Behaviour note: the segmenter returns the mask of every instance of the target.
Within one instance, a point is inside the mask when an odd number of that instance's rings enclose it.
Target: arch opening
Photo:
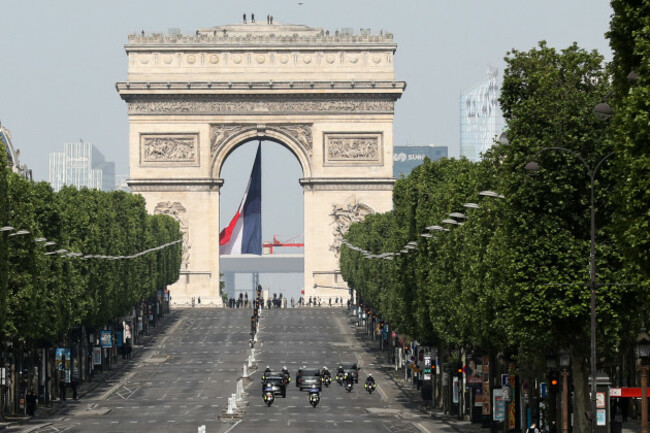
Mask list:
[[[261,139],[262,195],[262,239],[264,245],[262,259],[268,264],[261,267],[259,272],[250,266],[259,266],[251,257],[225,256],[220,257],[223,280],[226,286],[224,292],[230,298],[237,299],[240,294],[248,294],[249,300],[258,282],[271,296],[281,294],[289,300],[293,297],[297,301],[304,284],[304,272],[302,262],[305,247],[292,247],[267,246],[276,242],[296,244],[304,243],[304,206],[303,189],[299,182],[304,173],[300,161],[291,148],[278,140]],[[225,181],[220,189],[220,230],[227,226],[238,208],[247,187],[260,137],[256,137],[238,142],[229,149],[219,169],[219,176]],[[300,255],[300,272],[269,272],[267,268],[277,266],[272,260],[278,259],[286,263],[296,263]],[[283,264],[279,265],[280,270],[292,266]]]
[[[242,144],[252,140],[270,141],[281,145],[290,150],[298,161],[301,167],[303,177],[311,177],[312,169],[311,165],[312,143],[312,126],[307,124],[299,124],[297,125],[220,125],[212,127],[211,145],[214,152],[212,167],[213,178],[222,178],[221,173],[224,162],[232,152]]]

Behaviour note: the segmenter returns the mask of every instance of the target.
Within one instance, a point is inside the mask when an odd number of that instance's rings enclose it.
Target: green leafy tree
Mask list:
[[[586,377],[589,373],[590,293],[587,287],[590,238],[589,207],[589,174],[576,154],[580,154],[591,169],[613,150],[606,139],[606,125],[595,118],[593,108],[609,90],[609,81],[598,53],[582,50],[575,44],[559,52],[543,43],[527,52],[513,50],[506,59],[507,65],[500,102],[509,127],[510,146],[500,147],[499,164],[504,194],[507,198],[507,210],[504,214],[504,242],[510,257],[508,295],[517,305],[510,310],[512,340],[540,363],[546,352],[568,346],[572,354],[572,375],[576,392],[576,413],[589,412]],[[597,212],[597,280],[604,283],[615,283],[625,279],[622,260],[613,242],[613,207],[609,198],[615,183],[610,163],[601,166],[595,186],[595,200]],[[616,347],[629,322],[628,312],[635,309],[636,295],[628,286],[602,286],[597,289],[598,345],[601,358],[612,353],[605,348]],[[537,177],[530,177],[522,168],[534,158],[544,167]],[[569,151],[546,151],[536,156],[543,148],[561,146]],[[586,430],[585,418],[577,417],[579,431]]]
[[[620,245],[628,261],[636,266],[644,277],[638,282],[646,286],[650,272],[650,83],[650,1],[644,0],[629,1],[613,0],[612,5],[614,12],[608,34],[614,57],[611,67],[613,72],[614,94],[610,100],[615,112],[612,121],[612,133],[613,143],[617,152],[617,162],[620,181],[616,200],[619,206],[618,223]],[[629,73],[636,73],[639,79],[632,85],[628,80]]]
[[[0,237],[0,329],[4,327],[6,315],[7,287],[8,269],[8,254],[7,233],[3,233]],[[6,153],[4,150],[5,143],[0,140],[0,145],[3,149],[0,153],[0,227],[8,226],[9,221],[8,179],[7,181],[8,172]]]

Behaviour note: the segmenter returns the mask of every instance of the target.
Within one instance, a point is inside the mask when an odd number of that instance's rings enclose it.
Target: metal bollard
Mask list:
[[[242,377],[247,378],[249,377],[247,369],[247,365],[245,363],[243,366],[243,372]]]
[[[232,394],[232,398],[231,396],[232,402],[232,406],[234,411],[238,410],[236,403],[236,394]]]
[[[206,427],[207,426],[203,425],[199,427],[198,428],[198,433],[206,433]]]

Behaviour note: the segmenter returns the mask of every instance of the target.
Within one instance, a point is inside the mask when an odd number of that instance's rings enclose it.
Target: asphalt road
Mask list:
[[[249,355],[250,309],[189,309],[176,311],[177,321],[166,332],[158,336],[139,358],[112,383],[89,394],[56,417],[38,420],[50,424],[34,431],[43,432],[127,433],[154,432],[195,433],[199,426],[206,425],[206,433],[283,432],[287,431],[308,432],[328,431],[347,432],[419,432],[409,420],[393,416],[395,411],[404,409],[391,384],[378,381],[379,391],[370,395],[362,389],[366,373],[376,367],[360,347],[344,310],[324,308],[263,310],[256,348],[259,370],[252,374],[253,381],[246,390],[249,394],[243,418],[234,422],[222,422],[218,417],[227,406],[227,398],[236,391],[236,383],[242,372],[242,367]],[[314,409],[309,405],[306,392],[300,392],[295,385],[295,372],[301,366],[320,368],[327,366],[333,373],[340,361],[358,362],[362,366],[359,382],[350,394],[335,382],[323,391],[320,404]],[[286,400],[278,395],[270,408],[263,403],[261,392],[261,372],[267,365],[276,370],[286,365],[294,378],[288,388]]]
[[[295,432],[419,432],[410,422],[391,416],[381,416],[376,414],[388,413],[390,405],[383,401],[381,393],[368,394],[363,388],[364,377],[373,364],[365,365],[344,310],[324,308],[280,309],[264,310],[257,344],[261,352],[260,372],[268,365],[273,370],[287,366],[291,372],[293,380],[288,388],[286,400],[278,396],[271,407],[267,407],[262,400],[259,372],[250,388],[249,406],[241,423],[233,428],[232,433],[297,431]],[[321,369],[325,365],[334,374],[339,363],[359,361],[362,366],[358,383],[350,394],[334,381],[329,388],[324,388],[319,405],[314,409],[307,401],[308,392],[300,392],[295,385],[295,371],[302,366]]]

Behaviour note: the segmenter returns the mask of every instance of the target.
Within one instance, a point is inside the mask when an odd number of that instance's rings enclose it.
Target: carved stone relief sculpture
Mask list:
[[[270,124],[264,125],[242,124],[223,124],[221,125],[213,125],[211,128],[211,158],[213,158],[221,147],[228,139],[234,135],[250,131],[256,131],[258,135],[264,135],[265,131],[273,130],[293,138],[304,150],[310,158],[312,154],[312,124]]]
[[[181,96],[165,97],[149,96],[145,98],[131,98],[128,105],[128,114],[185,114],[189,113],[208,114],[248,114],[252,112],[261,112],[265,114],[312,113],[332,112],[337,113],[357,113],[361,112],[378,113],[394,113],[394,103],[393,99],[363,98],[336,98],[304,99],[276,98],[270,97],[260,100],[252,100],[244,95],[233,98],[226,98],[222,100],[217,100],[190,95],[185,97]]]
[[[164,202],[159,202],[156,206],[154,210],[155,215],[161,214],[170,216],[179,222],[179,224],[183,239],[182,246],[182,269],[188,269],[189,265],[191,244],[189,238],[189,222],[186,213],[185,207],[179,202],[174,202],[166,201]]]
[[[357,201],[356,196],[352,195],[342,204],[333,204],[330,216],[333,220],[332,225],[334,226],[333,235],[333,243],[329,246],[329,250],[334,252],[336,258],[340,257],[341,241],[352,223],[363,221],[367,215],[376,213],[371,207]]]
[[[145,165],[171,164],[176,165],[194,165],[198,164],[198,139],[197,135],[182,135],[178,134],[154,135],[141,135],[141,162]]]
[[[380,164],[382,161],[382,137],[380,133],[370,134],[325,134],[324,135],[324,143],[325,165],[345,165],[352,164],[356,165],[363,164]]]

